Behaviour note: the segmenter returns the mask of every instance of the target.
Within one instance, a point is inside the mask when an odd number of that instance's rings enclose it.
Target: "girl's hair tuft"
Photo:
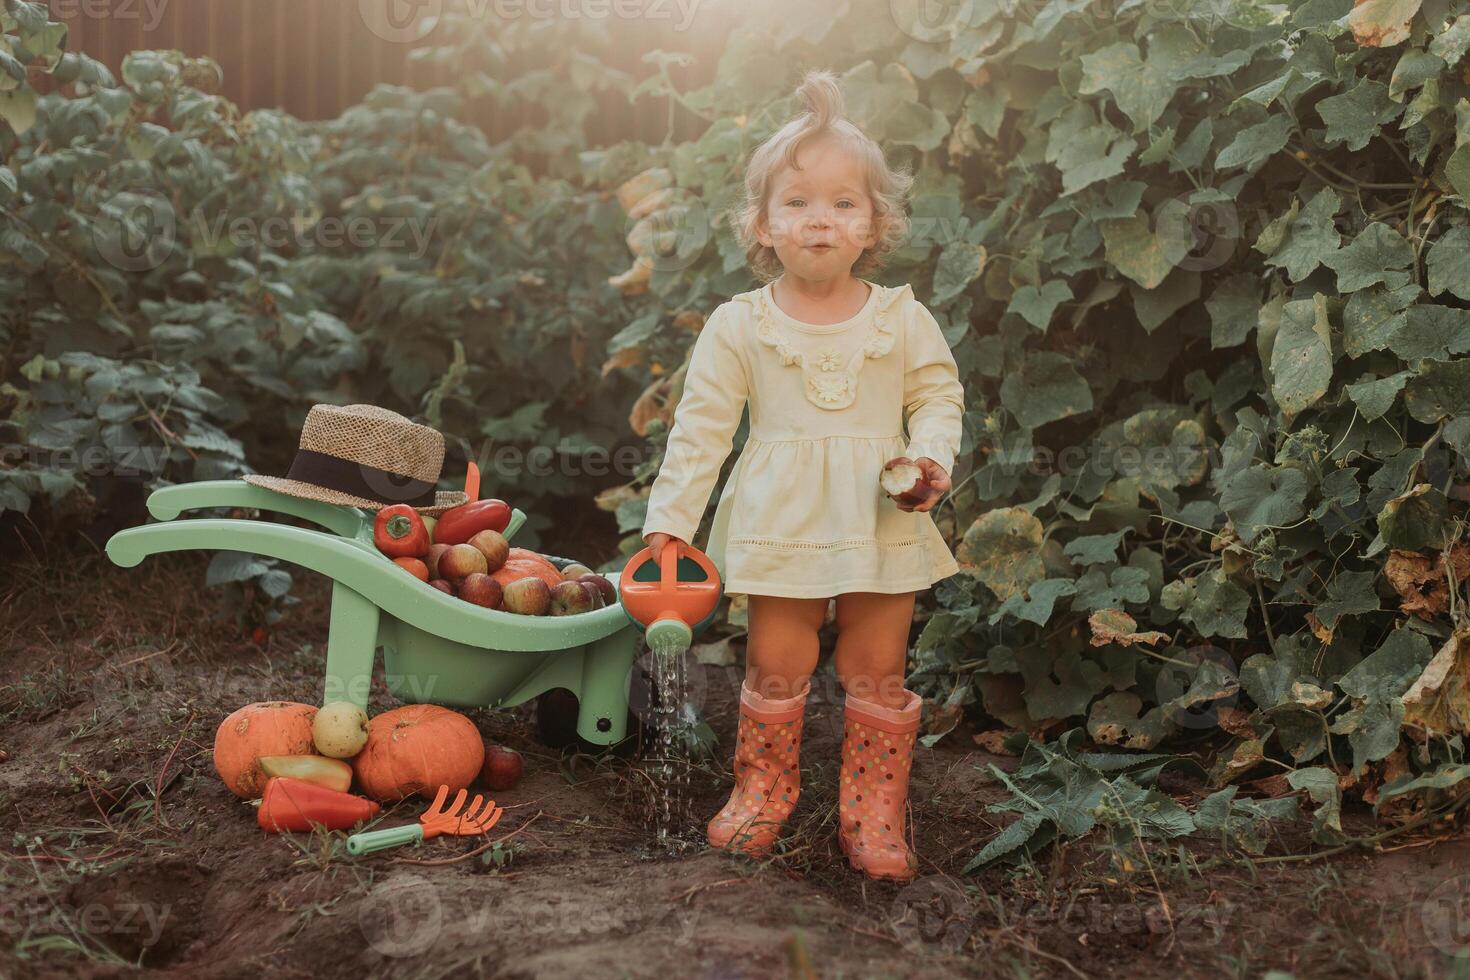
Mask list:
[[[845,117],[845,103],[841,90],[833,73],[825,70],[813,70],[808,72],[796,93],[796,98],[805,104],[805,112],[814,117],[810,127],[817,131],[827,130],[835,123]]]

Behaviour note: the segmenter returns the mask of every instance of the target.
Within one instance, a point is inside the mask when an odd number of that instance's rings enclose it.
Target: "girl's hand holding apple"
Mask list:
[[[952,486],[949,476],[939,464],[925,456],[912,461],[906,457],[898,457],[887,463],[880,477],[881,486],[895,501],[899,509],[906,512],[928,512]]]

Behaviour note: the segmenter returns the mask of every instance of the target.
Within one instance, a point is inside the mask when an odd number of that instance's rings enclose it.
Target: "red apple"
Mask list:
[[[616,601],[617,596],[616,591],[609,579],[597,573],[587,573],[578,577],[577,581],[593,585],[600,594],[602,605],[607,605]]]
[[[551,590],[550,614],[554,616],[571,615],[591,611],[594,607],[594,589],[578,581],[563,581]]]
[[[493,572],[501,568],[505,563],[509,555],[510,547],[504,536],[499,532],[492,529],[485,529],[472,536],[467,543],[477,549],[484,555],[487,565],[487,572]]]
[[[455,592],[451,583],[443,579],[433,579],[428,584],[441,591],[452,596]]]
[[[502,600],[502,588],[499,582],[488,574],[476,572],[466,576],[460,584],[457,593],[459,599],[487,608],[496,608]]]
[[[886,463],[880,478],[880,487],[898,503],[911,506],[924,502],[929,494],[928,485],[919,466],[907,457],[898,457]]]
[[[480,780],[485,787],[494,790],[505,790],[513,788],[518,784],[523,775],[524,768],[521,754],[515,750],[501,745],[487,745]]]
[[[514,581],[503,589],[503,603],[506,610],[513,613],[528,615],[546,615],[551,601],[551,592],[544,580],[533,576],[529,576]]]
[[[488,572],[485,556],[476,548],[467,544],[452,545],[440,558],[438,564],[439,575],[456,585],[469,575],[475,573],[483,574]]]
[[[442,544],[435,544],[430,547],[428,556],[424,559],[428,569],[430,579],[436,579],[441,577],[438,564],[440,559],[445,553],[449,551],[451,546]]]

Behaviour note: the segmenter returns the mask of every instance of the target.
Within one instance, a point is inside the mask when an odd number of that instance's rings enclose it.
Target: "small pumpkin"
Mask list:
[[[315,753],[312,736],[314,720],[318,710],[316,706],[293,702],[274,701],[255,703],[241,707],[224,719],[216,731],[213,754],[214,768],[231,792],[247,800],[261,797],[267,779],[261,767],[260,758],[271,756],[311,755]]]
[[[493,578],[500,583],[503,589],[516,580],[530,576],[542,579],[550,590],[565,579],[562,572],[553,564],[543,556],[531,550],[519,548],[511,548],[504,564],[492,574]]]
[[[375,716],[369,724],[367,743],[361,752],[351,760],[360,788],[368,796],[379,801],[394,801],[415,794],[433,798],[440,785],[448,785],[451,794],[469,786],[479,776],[484,760],[484,743],[476,726],[465,716],[437,705],[417,704],[391,710]]]

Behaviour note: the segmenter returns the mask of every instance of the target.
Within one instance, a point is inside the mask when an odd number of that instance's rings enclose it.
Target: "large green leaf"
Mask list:
[[[1461,299],[1470,299],[1470,225],[1455,225],[1439,238],[1428,251],[1427,263],[1429,292],[1436,297],[1446,291]],[[1461,19],[1470,25],[1470,14]]]
[[[1308,478],[1299,468],[1259,464],[1233,476],[1224,488],[1220,498],[1220,504],[1245,542],[1251,543],[1263,529],[1286,527],[1301,519],[1305,512],[1304,504],[1308,488]]]
[[[1092,390],[1068,357],[1054,352],[1036,352],[1027,355],[1019,370],[1007,375],[1000,388],[1001,401],[1023,427],[1032,428],[1093,409]]]
[[[1405,401],[1411,415],[1422,422],[1432,423],[1448,417],[1470,415],[1470,359],[1458,359],[1453,361],[1431,363],[1409,382],[1405,390]]]
[[[1267,160],[1284,149],[1294,128],[1291,118],[1283,113],[1272,115],[1263,122],[1243,130],[1223,149],[1217,154],[1215,162],[1217,169],[1224,170],[1243,168],[1253,171],[1259,168]]]
[[[1121,273],[1145,289],[1154,289],[1162,283],[1173,265],[1167,256],[1159,237],[1151,227],[1147,215],[1142,210],[1130,218],[1104,221],[1100,226],[1105,243],[1107,260]]]
[[[1315,404],[1327,392],[1333,373],[1333,352],[1326,296],[1318,293],[1312,299],[1288,302],[1283,309],[1281,323],[1271,354],[1272,392],[1285,414],[1295,415]]]
[[[987,257],[986,248],[961,241],[949,243],[941,253],[934,274],[932,304],[939,305],[947,303],[966,289],[983,272]]]
[[[1033,326],[1046,333],[1057,307],[1063,302],[1073,299],[1072,289],[1062,280],[1051,280],[1038,287],[1028,285],[1016,290],[1006,311],[1017,313]]]
[[[1106,90],[1110,92],[1119,109],[1133,121],[1135,134],[1148,130],[1164,111],[1176,89],[1174,82],[1151,61],[1145,61],[1137,45],[1127,41],[1121,41],[1081,57],[1082,80],[1078,90],[1084,94],[1094,94]]]
[[[1405,285],[1410,277],[1405,269],[1414,259],[1413,249],[1403,237],[1383,223],[1375,221],[1346,246],[1335,253],[1324,257],[1323,262],[1337,272],[1339,291],[1345,293],[1356,291],[1380,283],[1393,290]]]
[[[1343,143],[1348,150],[1362,150],[1378,132],[1381,126],[1397,117],[1404,108],[1390,98],[1388,86],[1373,79],[1364,79],[1348,92],[1327,98],[1318,103],[1317,110],[1327,127],[1322,138],[1328,143]]]
[[[1322,189],[1298,214],[1297,205],[1266,228],[1254,247],[1267,255],[1267,264],[1283,268],[1293,282],[1300,281],[1338,251],[1341,240],[1333,219],[1341,206],[1341,200],[1332,189]]]

